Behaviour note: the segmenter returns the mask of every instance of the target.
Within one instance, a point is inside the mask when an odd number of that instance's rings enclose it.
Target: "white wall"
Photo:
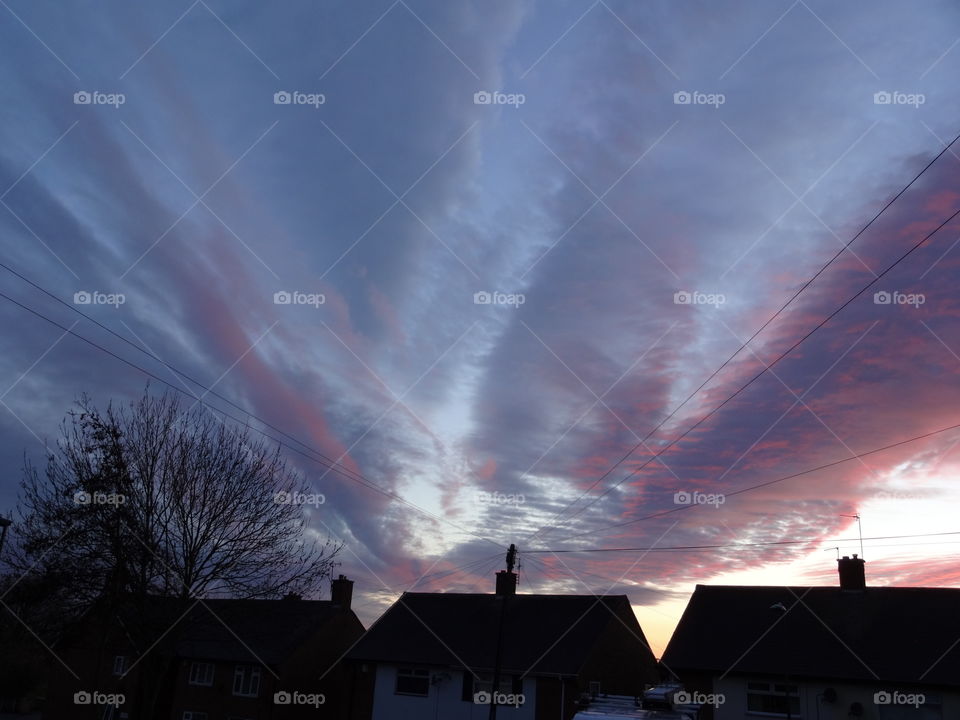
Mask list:
[[[479,705],[461,700],[463,678],[461,670],[449,670],[431,669],[431,676],[445,675],[450,677],[431,685],[427,698],[394,694],[397,668],[393,666],[378,664],[376,673],[374,693],[373,720],[488,720],[489,705]],[[523,681],[525,704],[517,709],[501,706],[497,710],[498,720],[535,720],[535,679],[526,676]]]
[[[803,682],[790,679],[790,684],[799,686],[801,716],[791,720],[851,720],[848,711],[852,702],[859,702],[863,708],[863,713],[858,720],[954,720],[960,717],[960,692],[945,692],[925,689],[931,700],[938,699],[940,704],[928,703],[915,710],[913,706],[876,705],[874,701],[874,693],[883,690],[890,692],[897,690],[904,693],[924,693],[924,688],[901,686],[879,683],[875,686],[862,684],[847,684],[827,681],[817,682]],[[746,678],[728,677],[714,683],[714,693],[723,694],[726,701],[715,711],[714,720],[761,720],[765,718],[778,717],[747,712]],[[832,687],[837,693],[837,700],[831,704],[818,697],[827,687]]]

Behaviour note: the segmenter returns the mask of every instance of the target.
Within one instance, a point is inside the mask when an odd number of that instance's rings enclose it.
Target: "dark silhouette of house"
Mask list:
[[[351,717],[351,680],[340,660],[344,652],[363,635],[363,626],[351,608],[352,582],[341,576],[332,582],[332,598],[328,601],[304,600],[292,595],[278,600],[248,599],[197,599],[151,598],[138,610],[133,604],[91,613],[84,624],[54,649],[58,659],[54,666],[43,718],[111,718],[171,718],[175,720],[220,720],[231,718],[250,720],[327,717],[342,720]],[[123,702],[110,709],[111,701],[121,697]]]
[[[840,583],[839,587],[697,586],[663,655],[662,662],[691,691],[723,696],[722,704],[704,708],[704,717],[743,719],[757,713],[764,716],[828,720],[852,718],[960,718],[960,589],[912,587],[865,587],[863,559],[855,557],[839,559]]]
[[[646,685],[658,681],[658,666],[626,596],[515,594],[516,574],[499,572],[496,594],[404,593],[369,630],[347,656],[373,689],[369,714],[356,716],[376,720],[439,717],[450,720],[461,718],[486,718],[499,656],[499,697],[512,707],[499,708],[502,717],[568,719],[576,713],[578,699],[585,693],[641,695]]]

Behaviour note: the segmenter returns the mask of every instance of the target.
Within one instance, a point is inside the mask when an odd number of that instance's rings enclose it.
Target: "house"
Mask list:
[[[488,718],[491,699],[497,701],[499,717],[520,720],[571,720],[581,695],[606,693],[636,696],[659,677],[657,664],[626,596],[516,594],[517,576],[510,570],[497,573],[495,594],[404,593],[368,631],[346,657],[373,686],[369,714],[356,717],[374,720],[406,720]]]
[[[184,601],[172,598],[150,598],[145,612],[138,616],[130,607],[89,618],[80,631],[55,648],[57,658],[43,717],[112,720],[154,717],[187,720],[277,720],[322,717],[343,720],[351,717],[352,682],[340,660],[344,652],[363,635],[363,626],[351,608],[352,582],[342,575],[331,583],[331,601],[311,601],[292,596],[276,600],[252,599],[213,599]]]
[[[838,559],[840,585],[835,587],[759,587],[698,585],[663,655],[663,666],[682,681],[694,699],[705,700],[704,717],[725,720],[765,717],[811,720],[888,720],[900,718],[923,720],[960,718],[960,589],[913,587],[866,587],[864,561],[856,556]]]

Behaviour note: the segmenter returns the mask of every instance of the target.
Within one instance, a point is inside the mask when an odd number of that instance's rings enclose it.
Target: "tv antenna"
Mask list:
[[[852,518],[856,519],[858,525],[858,529],[860,546],[860,557],[864,558],[863,547],[862,529],[861,522],[861,517],[859,513],[851,515],[841,515],[841,517],[845,517]]]

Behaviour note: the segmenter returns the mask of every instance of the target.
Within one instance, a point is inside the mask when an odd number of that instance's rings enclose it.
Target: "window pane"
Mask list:
[[[429,695],[429,670],[420,668],[398,668],[395,693],[425,696]]]

